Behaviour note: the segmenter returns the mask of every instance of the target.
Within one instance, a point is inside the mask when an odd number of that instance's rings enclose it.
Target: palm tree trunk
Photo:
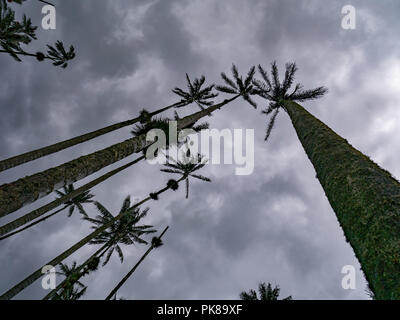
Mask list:
[[[146,257],[154,248],[153,244],[152,246],[151,244],[150,246],[146,252],[145,252],[141,258],[134,266],[125,276],[110,293],[105,299],[105,300],[109,300],[116,294],[120,287],[124,284],[137,268]],[[158,238],[161,239],[162,237],[168,229],[169,227],[167,226]]]
[[[28,204],[33,202],[66,185],[71,184],[83,178],[100,170],[105,167],[118,161],[134,153],[138,153],[153,142],[146,141],[146,135],[144,134],[137,137],[131,138],[122,142],[101,150],[68,162],[61,165],[7,184],[0,186],[0,217],[4,216],[11,213]],[[237,95],[232,98],[221,103],[195,113],[178,120],[178,130],[186,128],[194,124],[200,119],[236,99],[240,95]]]
[[[0,237],[0,240],[3,240],[21,232],[43,221],[44,221],[69,207],[67,205],[46,216],[20,229],[13,232],[7,234],[7,235]]]
[[[86,244],[102,232],[126,215],[126,211],[116,216],[114,219],[109,222],[98,228],[87,236],[68,249],[52,260],[44,265],[49,265],[56,266],[64,260]],[[42,276],[41,267],[19,283],[6,292],[0,296],[0,300],[9,300]],[[139,207],[144,203],[152,199],[151,197],[146,197],[146,198],[132,206],[131,208],[135,208]],[[160,194],[170,189],[168,186],[157,191],[157,194]],[[177,182],[179,183],[184,178],[180,178]]]
[[[45,147],[21,154],[4,160],[0,161],[0,172],[17,166],[37,159],[73,146],[90,140],[108,133],[133,124],[141,120],[140,116],[132,119],[120,122],[73,138],[56,143]],[[152,116],[156,115],[169,109],[174,107],[186,105],[181,102],[178,102],[160,109],[149,114]]]
[[[400,183],[388,172],[380,167],[366,156],[354,148],[345,140],[320,121],[313,116],[297,103],[285,101],[283,106],[290,117],[299,139],[304,149],[315,169],[319,180],[344,232],[346,239],[351,245],[361,265],[370,287],[377,299],[400,299]]]
[[[47,204],[5,225],[0,227],[0,236],[6,234],[8,238],[8,233],[29,222],[35,219],[49,211],[70,200],[76,197],[82,193],[89,190],[95,186],[129,167],[145,158],[145,156],[142,156],[130,162],[103,175],[96,179],[84,185],[70,193]]]

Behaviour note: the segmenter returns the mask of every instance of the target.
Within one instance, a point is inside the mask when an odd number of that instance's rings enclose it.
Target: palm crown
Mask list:
[[[141,219],[147,215],[149,209],[147,208],[142,211],[138,208],[131,207],[130,195],[124,201],[119,214],[124,213],[121,219],[116,221],[107,229],[88,243],[91,244],[103,244],[108,243],[109,245],[107,255],[103,265],[107,264],[113,252],[116,250],[122,263],[124,258],[122,250],[119,244],[130,245],[136,243],[147,244],[147,242],[141,238],[142,235],[157,232],[149,225],[144,225],[138,226],[136,225]],[[95,202],[95,204],[100,213],[96,218],[86,218],[84,219],[91,222],[94,224],[93,229],[96,229],[111,221],[115,218],[100,202]]]
[[[87,287],[83,283],[78,280],[80,277],[81,272],[80,272],[76,262],[74,262],[70,268],[67,264],[60,263],[60,268],[61,272],[56,272],[56,274],[65,276],[67,280],[68,279],[72,280],[71,284],[66,286],[60,293],[55,295],[52,299],[55,300],[78,300],[86,291]],[[81,289],[76,288],[75,285],[76,285]]]
[[[267,115],[273,112],[269,123],[267,129],[265,140],[267,140],[271,132],[280,109],[282,107],[285,100],[296,101],[302,102],[303,101],[317,99],[323,96],[328,90],[324,87],[319,87],[309,90],[304,90],[301,84],[297,83],[293,91],[289,94],[289,90],[294,82],[295,74],[298,69],[295,63],[287,63],[286,66],[285,76],[283,82],[280,82],[278,70],[275,60],[271,65],[271,69],[272,81],[267,72],[259,64],[258,69],[264,81],[256,80],[251,81],[257,89],[257,94],[270,102],[269,106],[261,112]]]
[[[258,287],[259,297],[257,297],[257,294],[255,290],[251,289],[248,293],[246,292],[241,292],[240,295],[240,299],[243,300],[278,300],[279,295],[280,291],[280,289],[277,285],[273,290],[270,283],[269,282],[267,286],[265,283],[260,283]],[[281,300],[292,300],[292,299],[291,295]]]
[[[73,213],[76,207],[80,213],[87,218],[87,214],[83,208],[83,204],[88,203],[92,203],[93,201],[94,200],[90,200],[95,196],[90,193],[90,190],[88,190],[71,199],[64,203],[69,206],[69,212],[68,217],[70,217]],[[66,186],[63,187],[63,191],[55,190],[56,193],[60,198],[69,194],[75,191],[74,187],[71,183],[70,185]]]
[[[214,84],[213,84],[202,89],[202,87],[205,82],[205,76],[201,76],[200,78],[195,78],[192,84],[188,74],[186,74],[187,86],[188,90],[187,92],[177,87],[171,91],[178,95],[182,98],[182,104],[181,106],[189,104],[195,102],[202,110],[206,107],[213,105],[213,101],[208,100],[218,96],[218,94],[212,92],[213,88],[214,88]]]
[[[167,155],[166,156],[168,162],[164,165],[166,168],[160,170],[164,172],[180,174],[185,180],[186,184],[186,199],[189,195],[189,176],[207,182],[211,182],[210,178],[197,174],[193,173],[204,167],[207,161],[203,156],[199,154],[196,156],[190,156],[190,152],[189,148],[188,151],[183,153],[182,160],[176,160]]]
[[[219,91],[230,94],[241,95],[245,101],[246,101],[255,108],[257,108],[257,104],[252,100],[250,96],[258,93],[258,89],[253,86],[252,82],[255,72],[255,66],[251,67],[246,76],[245,81],[239,74],[237,67],[233,63],[232,68],[232,72],[234,80],[230,79],[224,72],[220,73],[222,78],[227,85],[217,85],[216,88]]]

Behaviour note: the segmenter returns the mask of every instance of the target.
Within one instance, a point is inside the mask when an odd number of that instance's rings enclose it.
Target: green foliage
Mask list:
[[[169,134],[169,123],[170,119],[166,118],[163,118],[159,117],[161,118],[156,118],[143,122],[145,123],[136,124],[132,130],[131,129],[131,134],[136,137],[146,134],[151,130],[155,129],[159,129],[163,131],[165,133],[167,140],[168,138]]]
[[[53,295],[51,299],[54,300],[78,300],[86,291],[87,287],[83,283],[79,281],[80,278],[90,272],[89,270],[79,271],[79,267],[77,267],[77,263],[73,262],[72,266],[68,268],[68,265],[61,263],[60,268],[61,272],[57,272],[57,274],[65,276],[66,279],[68,279],[62,289],[58,292]]]
[[[54,47],[49,45],[46,46],[48,47],[47,54],[47,58],[51,59],[53,61],[53,65],[56,66],[60,66],[65,69],[68,65],[68,61],[74,59],[75,55],[74,47],[72,45],[70,46],[68,51],[66,51],[62,42],[61,41],[57,41]]]
[[[233,80],[228,77],[223,71],[221,74],[221,76],[224,81],[226,85],[217,85],[216,88],[219,91],[229,94],[242,95],[243,99],[256,109],[258,105],[252,100],[251,95],[257,94],[258,90],[252,85],[252,81],[255,73],[255,66],[251,67],[246,76],[245,81],[239,74],[237,67],[233,63],[232,68]]]
[[[84,209],[82,205],[86,203],[93,203],[93,202],[92,198],[95,196],[90,193],[90,190],[88,190],[71,199],[64,203],[69,206],[69,212],[68,217],[70,217],[73,213],[76,207],[80,213],[85,217],[89,217],[88,216]],[[60,190],[55,191],[60,198],[69,194],[75,191],[73,184],[70,184],[70,185],[63,187],[63,191],[58,191]]]
[[[266,71],[259,64],[258,69],[264,81],[256,80],[257,79],[252,80],[253,85],[257,88],[257,94],[270,102],[269,106],[261,112],[267,115],[273,113],[268,124],[265,139],[267,141],[273,128],[278,114],[281,107],[283,107],[283,101],[287,100],[294,101],[299,101],[299,102],[321,98],[327,91],[327,89],[323,87],[319,87],[311,90],[303,90],[302,84],[297,83],[292,93],[288,92],[294,81],[295,74],[298,69],[295,63],[287,63],[286,66],[285,76],[283,82],[280,82],[278,69],[275,60],[271,65],[271,73],[272,77],[271,79]]]
[[[240,293],[240,299],[243,300],[280,300],[278,299],[280,291],[279,285],[274,287],[276,288],[272,288],[271,284],[266,285],[265,283],[260,283],[258,288],[259,296],[258,298],[257,295],[256,291],[251,289],[248,293],[244,291]],[[292,296],[289,296],[281,300],[292,300]]]
[[[23,50],[21,47],[22,44],[29,44],[32,40],[37,39],[35,33],[37,26],[33,26],[31,20],[24,15],[22,22],[15,21],[15,13],[7,4],[6,0],[1,0],[0,5],[0,46],[8,53],[17,61],[21,61],[21,60],[14,51],[23,52]],[[13,1],[20,4],[23,2],[21,1]]]
[[[144,235],[156,232],[150,225],[144,225],[138,226],[137,223],[147,215],[149,209],[147,208],[142,211],[138,208],[131,207],[130,195],[125,199],[120,210],[119,214],[124,214],[121,219],[115,221],[112,225],[89,242],[89,244],[108,244],[107,255],[105,261],[103,262],[103,266],[107,264],[114,251],[116,251],[122,263],[124,258],[120,244],[129,245],[136,243],[147,244],[147,242],[140,237]],[[100,213],[94,218],[85,217],[84,219],[94,224],[93,229],[96,229],[114,220],[115,217],[99,202],[95,202],[95,205]]]

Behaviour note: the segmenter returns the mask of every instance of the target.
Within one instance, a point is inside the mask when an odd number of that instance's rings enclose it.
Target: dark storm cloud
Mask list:
[[[297,61],[300,68],[297,78],[308,88],[326,84],[331,92],[322,100],[305,104],[308,110],[396,175],[400,177],[400,169],[393,156],[400,148],[393,137],[398,135],[398,121],[390,122],[391,118],[400,119],[395,107],[400,100],[397,92],[400,73],[397,39],[399,2],[351,1],[357,10],[357,30],[347,31],[340,28],[341,8],[347,1],[231,1],[222,3],[215,1],[75,1],[57,3],[58,28],[55,32],[41,31],[35,50],[58,39],[76,46],[77,57],[65,71],[27,58],[21,64],[4,55],[0,57],[0,71],[5,81],[0,82],[0,156],[4,158],[80,134],[134,116],[141,107],[155,108],[176,101],[169,89],[185,86],[184,73],[196,76],[205,73],[209,82],[219,82],[219,71],[228,72],[233,61],[244,74],[251,65],[260,63],[266,67],[275,58],[282,72],[285,61]],[[152,253],[118,295],[131,299],[152,298],[180,299],[191,298],[237,298],[240,291],[256,287],[261,280],[282,286],[282,295],[302,299],[333,299],[366,298],[362,273],[357,273],[357,291],[346,291],[341,288],[341,269],[346,263],[359,267],[309,162],[286,115],[281,113],[268,145],[263,142],[266,120],[242,101],[237,101],[207,120],[215,128],[251,128],[255,130],[255,170],[251,176],[234,176],[233,165],[208,165],[202,173],[214,180],[211,184],[193,180],[190,199],[185,201],[183,189],[163,195],[160,200],[149,204],[151,212],[145,221],[161,229],[170,224],[164,246]],[[34,230],[0,244],[2,254],[0,269],[8,274],[0,279],[2,291],[16,283],[90,232],[90,225],[82,221],[76,213],[71,219],[61,212],[58,217],[37,226]],[[116,215],[125,196],[141,198],[165,185],[168,176],[158,174],[158,166],[140,163],[93,189],[96,198]],[[123,247],[127,262],[121,265],[117,257],[112,258],[109,265],[83,280],[89,287],[86,298],[104,299],[106,294],[132,266],[146,249],[142,246]],[[104,147],[130,136],[128,128],[75,148],[3,173],[0,180],[10,181]],[[39,281],[17,298],[41,298],[44,294]],[[83,261],[95,248],[91,246],[82,249],[67,261]],[[30,3],[26,8],[38,25],[40,21],[40,7]],[[54,198],[50,196],[16,214],[22,215]],[[119,164],[103,170],[78,185],[89,181]],[[93,206],[87,206],[90,216],[97,214]],[[197,109],[191,107],[178,112],[184,114]],[[260,110],[266,102],[258,100]]]

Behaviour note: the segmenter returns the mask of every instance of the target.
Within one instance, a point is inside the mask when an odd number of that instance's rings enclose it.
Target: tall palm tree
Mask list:
[[[163,172],[179,174],[184,178],[186,187],[186,198],[190,197],[189,196],[189,176],[207,182],[211,182],[210,178],[197,174],[192,173],[198,170],[205,166],[208,160],[203,158],[203,156],[199,154],[195,157],[190,155],[190,151],[188,148],[187,153],[183,153],[183,156],[181,160],[177,159],[173,159],[171,156],[166,156],[168,161],[165,165],[166,169],[161,169]]]
[[[366,156],[351,146],[346,139],[341,137],[295,102],[319,98],[327,91],[322,87],[311,90],[303,90],[299,83],[291,94],[287,92],[293,83],[297,66],[293,63],[287,64],[284,81],[280,84],[276,63],[272,63],[272,81],[260,65],[259,70],[265,82],[253,81],[258,89],[264,91],[260,95],[271,102],[264,113],[273,114],[268,125],[266,139],[269,136],[279,110],[283,109],[289,116],[299,139],[308,157],[316,170],[316,176],[321,184],[343,230],[346,239],[352,247],[360,263],[370,287],[377,299],[400,299],[400,183],[388,172],[380,167]]]
[[[90,190],[88,190],[65,202],[65,206],[46,216],[14,232],[9,233],[5,236],[0,237],[0,240],[3,240],[11,236],[21,232],[37,224],[46,220],[60,212],[69,207],[68,217],[71,217],[76,207],[80,213],[85,217],[87,217],[87,214],[83,208],[83,204],[91,203],[93,202],[92,198],[95,196],[90,193]],[[64,192],[56,190],[56,192],[59,197],[59,199],[68,196],[76,190],[72,184],[68,186],[63,188]]]
[[[153,117],[172,108],[180,108],[188,105],[194,102],[199,105],[211,106],[213,102],[209,100],[217,96],[217,94],[212,93],[213,85],[203,88],[202,87],[205,81],[205,77],[203,76],[199,79],[196,78],[192,84],[188,75],[186,75],[188,87],[194,89],[187,92],[179,88],[172,89],[172,91],[181,97],[180,101],[164,107],[160,108],[154,112],[150,112],[144,109],[140,113],[138,117],[113,124],[97,130],[63,141],[41,148],[18,155],[4,160],[0,161],[0,172],[34,160],[59,151],[90,140],[108,133],[139,122],[144,123],[148,122]]]
[[[59,198],[30,212],[19,218],[7,224],[0,227],[0,236],[6,234],[8,238],[8,233],[29,222],[43,215],[47,212],[56,208],[61,205],[82,194],[83,194],[100,183],[104,181],[129,167],[145,158],[146,157],[142,156],[105,174],[99,177],[71,192],[66,194]],[[57,210],[57,213],[63,210]]]
[[[138,226],[137,223],[147,215],[149,208],[147,208],[142,211],[138,208],[133,208],[131,205],[130,196],[126,197],[120,210],[119,214],[123,214],[122,218],[118,220],[99,202],[95,202],[95,204],[100,213],[96,218],[85,217],[84,219],[94,224],[93,229],[96,229],[112,222],[111,226],[89,242],[89,244],[108,244],[107,255],[103,263],[103,267],[108,263],[110,258],[114,251],[116,251],[122,263],[124,258],[120,244],[131,245],[135,243],[146,244],[148,243],[140,236],[156,232],[150,225],[144,225]]]
[[[148,249],[139,260],[133,267],[114,288],[105,299],[105,300],[109,300],[116,296],[117,292],[120,288],[131,276],[137,268],[143,261],[152,250],[161,246],[163,243],[161,239],[164,234],[168,230],[169,226],[167,226],[160,235],[159,237],[153,237],[150,247]]]
[[[135,160],[128,163],[103,175],[98,178],[63,196],[26,214],[23,216],[0,227],[0,236],[11,232],[21,226],[39,217],[49,211],[68,201],[74,197],[76,197],[116,174],[122,171],[145,158],[145,156],[141,156]],[[155,119],[149,121],[144,124],[139,124],[131,131],[134,136],[139,136],[145,134],[150,130],[154,128],[163,128],[166,132],[167,138],[169,127],[168,123],[169,119]],[[198,133],[201,130],[208,128],[208,123],[202,123],[198,125],[192,125],[191,128]],[[181,119],[175,114],[175,120],[177,121]],[[58,210],[57,213],[61,211],[62,210]]]
[[[100,234],[112,225],[116,221],[120,219],[130,211],[125,211],[116,216],[113,220],[109,222],[98,228],[87,236],[76,243],[71,247],[44,265],[51,265],[55,266],[61,263],[65,259],[71,255]],[[41,272],[42,268],[39,268],[26,278],[0,296],[0,300],[6,300],[10,299],[16,295],[31,284],[42,276]],[[172,190],[174,191],[178,189],[179,183],[184,179],[182,178],[178,180],[170,179],[165,187],[152,194],[160,195],[168,190]],[[153,199],[153,197],[149,196],[139,202],[133,205],[132,208],[137,208],[139,207],[148,201]],[[102,246],[106,248],[106,245]]]
[[[258,287],[259,297],[257,295],[256,291],[252,289],[248,292],[248,293],[244,291],[240,293],[240,299],[243,300],[280,300],[278,299],[280,291],[279,285],[274,287],[276,288],[272,288],[271,284],[266,285],[265,283],[260,283]],[[292,296],[288,296],[288,297],[281,299],[282,300],[292,300]]]
[[[130,155],[141,151],[154,142],[146,141],[146,133],[129,139],[98,151],[36,174],[22,178],[16,181],[6,184],[0,186],[0,218],[17,210],[23,206],[33,202],[59,188],[65,185],[73,183],[99,170]],[[177,129],[180,130],[191,127],[199,120],[226,105],[237,98],[242,94],[237,94],[234,97],[185,117],[177,121]]]
[[[156,232],[156,230],[149,230],[152,226],[143,225],[138,227],[137,223],[146,216],[148,212],[148,207],[142,211],[138,208],[132,208],[129,195],[124,201],[121,209],[119,213],[125,215],[119,220],[115,220],[114,217],[104,206],[97,202],[96,205],[100,213],[95,219],[85,218],[87,220],[95,224],[92,228],[96,229],[106,224],[113,223],[110,227],[91,240],[88,244],[103,244],[103,246],[98,250],[76,269],[75,274],[69,276],[45,297],[44,300],[50,299],[61,290],[73,286],[75,282],[92,270],[97,268],[101,258],[107,253],[103,266],[107,264],[113,252],[118,252],[122,264],[124,256],[119,244],[131,245],[136,243],[147,244],[147,242],[140,237],[145,234]]]
[[[117,215],[114,219],[98,228],[90,234],[59,255],[55,258],[44,265],[51,265],[55,266],[61,263],[65,259],[81,248],[83,246],[95,238],[108,228],[112,226],[112,224],[121,219],[131,211],[127,210]],[[10,299],[16,295],[35,281],[40,278],[42,274],[41,272],[42,268],[39,268],[26,278],[0,296],[0,300],[6,300]],[[153,193],[150,193],[150,195],[134,205],[130,208],[137,208],[141,206],[145,203],[150,200],[157,200],[160,194],[161,194],[169,190],[177,191],[180,182],[187,178],[183,176],[177,180],[172,179],[168,180],[167,185],[163,188]],[[192,173],[196,170],[201,169],[198,166]],[[102,246],[105,247],[106,245]]]

